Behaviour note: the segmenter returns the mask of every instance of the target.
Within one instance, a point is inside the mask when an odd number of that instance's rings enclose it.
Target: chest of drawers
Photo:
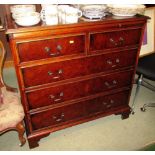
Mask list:
[[[7,32],[14,61],[22,102],[25,113],[25,122],[27,137],[30,148],[38,146],[38,141],[52,132],[78,124],[82,123],[102,117],[114,114],[121,114],[123,119],[128,118],[130,112],[129,101],[139,53],[142,42],[143,33],[146,24],[147,18],[143,16],[133,16],[135,17],[115,19],[112,17],[108,17],[101,21],[91,22],[81,22],[74,24],[51,26],[38,26],[23,28],[25,27],[18,27],[8,19],[7,28]]]

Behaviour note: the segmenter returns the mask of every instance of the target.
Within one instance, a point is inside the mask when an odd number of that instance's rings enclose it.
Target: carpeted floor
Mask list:
[[[155,142],[146,146],[139,150],[142,151],[155,151]]]
[[[114,151],[122,150],[126,151],[135,150],[141,150],[150,144],[155,143],[155,108],[148,108],[145,113],[140,111],[140,107],[145,103],[151,101],[155,101],[155,94],[149,90],[141,87],[138,97],[134,115],[130,115],[129,119],[122,120],[120,115],[113,115],[85,123],[55,132],[49,135],[48,137],[44,138],[39,142],[40,146],[30,150],[33,151],[37,151],[46,150],[53,151],[57,150],[61,151],[66,150],[68,151],[71,150],[75,151],[80,150],[92,150],[111,151],[116,150]],[[11,131],[4,134],[0,137],[0,150],[29,151],[28,142],[22,147],[18,146],[19,141],[18,140],[17,134],[15,131]],[[4,72],[5,81],[10,85],[15,86],[17,84],[15,76],[14,69],[5,69]],[[130,105],[133,100],[133,95],[135,92],[135,85],[132,92],[131,100],[130,98]]]

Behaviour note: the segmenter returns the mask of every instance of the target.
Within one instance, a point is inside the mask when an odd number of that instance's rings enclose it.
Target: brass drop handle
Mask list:
[[[109,59],[108,61],[107,59],[107,64],[111,66],[112,68],[116,67],[119,62],[120,64],[120,62],[119,58],[117,58],[114,60],[113,61]],[[114,61],[114,63],[112,62]]]
[[[56,75],[57,76],[53,76],[55,73],[51,72],[53,71],[48,71],[48,75],[53,77],[52,78],[52,79],[56,79],[60,78],[63,73],[63,71],[64,70],[60,69],[56,72]]]
[[[107,60],[107,64],[112,65],[112,61],[111,60]]]
[[[110,102],[112,105],[114,102],[114,100],[111,99]]]
[[[59,79],[63,73],[63,70],[61,69],[60,68],[57,72],[57,76],[54,76],[53,79]]]
[[[56,102],[61,101],[63,96],[65,95],[63,94],[65,93],[61,92],[57,95],[50,94],[49,97],[51,99],[55,101],[53,102]]]
[[[107,104],[106,107],[109,108],[113,105],[110,104]]]
[[[47,46],[44,48],[46,53],[47,53],[51,56],[57,56],[61,54],[60,51],[60,49],[62,49],[60,45],[60,48],[58,44],[57,48],[57,52],[52,52],[50,47],[47,47]]]
[[[125,42],[124,38],[122,37],[120,37],[119,40],[119,45],[123,45]]]
[[[63,121],[65,116],[64,113],[60,113],[62,114],[59,116],[52,116],[53,120],[57,121],[55,122],[59,122]]]
[[[50,52],[51,50],[51,48],[46,46],[44,49],[45,49],[45,52]]]
[[[110,38],[110,44],[111,42],[114,46],[118,46],[118,43],[116,41],[115,42],[113,38]]]
[[[48,75],[51,76],[53,75],[53,72],[49,71],[48,70]]]
[[[119,58],[116,58],[115,62],[116,60],[116,63],[120,63],[120,62]]]
[[[105,107],[110,108],[114,102],[114,100],[110,99],[110,102],[108,103],[103,101],[102,104],[104,107],[107,106]]]
[[[108,87],[111,85],[107,82],[103,83]]]
[[[107,105],[108,103],[103,101],[102,103],[103,105]],[[114,100],[110,99],[110,103],[113,104],[114,102]]]
[[[110,99],[110,103],[109,104],[108,103],[106,107],[109,108],[111,108],[114,103],[114,100]]]
[[[115,80],[113,80],[110,85],[109,81],[108,83],[107,81],[104,83],[106,87],[107,86],[109,88],[115,87],[117,85],[117,81]]]
[[[57,49],[56,47],[57,51],[61,51],[62,50],[62,46],[61,45],[57,45]]]
[[[55,52],[57,53],[51,53],[48,55],[53,56],[59,56],[60,54],[60,52]]]
[[[103,100],[102,105],[106,106],[104,105],[107,105],[107,102],[104,102]]]
[[[123,37],[119,37],[118,42],[117,42],[112,38],[110,38],[110,43],[111,43],[115,46],[122,46],[125,42],[124,38]]]
[[[116,82],[118,81],[114,80],[111,82],[115,85],[118,83]]]

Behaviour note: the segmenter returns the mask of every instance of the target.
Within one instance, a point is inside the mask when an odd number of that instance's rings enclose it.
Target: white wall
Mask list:
[[[153,52],[154,50],[154,36],[155,38],[154,32],[155,28],[154,27],[154,22],[155,8],[154,7],[150,8],[147,8],[144,15],[148,16],[152,19],[148,20],[147,25],[147,43],[146,45],[142,45],[140,53],[140,56],[142,56]]]

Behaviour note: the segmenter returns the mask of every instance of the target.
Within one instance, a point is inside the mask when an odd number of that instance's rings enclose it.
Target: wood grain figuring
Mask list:
[[[67,84],[62,85],[48,88],[39,90],[32,92],[28,93],[27,96],[29,104],[29,108],[31,109],[38,108],[43,106],[54,105],[58,103],[75,99],[82,97],[87,96],[109,90],[123,87],[130,85],[131,83],[133,71],[126,71],[124,72],[111,74],[109,75],[105,75],[103,74],[102,76],[95,78],[90,78],[89,80],[85,80]]]
[[[21,62],[36,60],[50,58],[60,56],[77,54],[78,53],[83,53],[85,49],[85,36],[81,35],[79,36],[74,36],[58,38],[46,39],[45,41],[45,39],[38,41],[33,41],[22,43],[18,43],[17,45],[19,52],[20,63]],[[36,52],[37,50],[37,54]]]
[[[55,108],[54,110],[50,110],[40,113],[32,115],[31,118],[33,129],[35,130],[46,127],[54,125],[59,125],[70,120],[78,119],[78,118],[90,115],[97,113],[102,113],[121,105],[126,104],[127,99],[128,95],[128,92],[122,92],[120,93],[111,95],[97,98],[79,103],[74,104],[70,105],[60,108]]]
[[[126,67],[134,65],[137,53],[136,50],[130,50],[128,51],[124,51],[117,53],[111,53],[104,55],[100,55],[87,58],[88,57],[86,57],[82,59],[76,59],[67,61],[63,61],[60,63],[58,62],[45,65],[42,65],[33,67],[25,68],[22,70],[25,86],[26,87],[39,85],[53,82],[77,77],[86,75],[91,74],[93,74],[106,71],[110,69],[111,70],[118,69],[116,68]]]
[[[138,44],[140,40],[140,36],[139,34],[141,33],[141,29],[140,28],[138,29],[134,29],[121,31],[117,31],[101,33],[95,33],[90,35],[90,51],[101,50],[108,49],[106,48],[111,48],[122,47],[131,45]]]
[[[114,114],[122,116],[122,120],[129,117],[130,111],[129,103],[136,66],[138,61],[139,53],[142,42],[142,38],[148,17],[138,15],[129,18],[125,17],[116,18],[113,16],[108,16],[104,19],[100,21],[87,22],[80,19],[78,23],[72,24],[61,24],[50,26],[45,26],[40,22],[38,25],[30,27],[21,27],[15,24],[11,17],[7,15],[6,22],[6,34],[8,35],[15,66],[22,102],[25,112],[25,123],[29,147],[32,148],[39,146],[38,142],[42,138],[47,136],[52,132],[102,117]]]

